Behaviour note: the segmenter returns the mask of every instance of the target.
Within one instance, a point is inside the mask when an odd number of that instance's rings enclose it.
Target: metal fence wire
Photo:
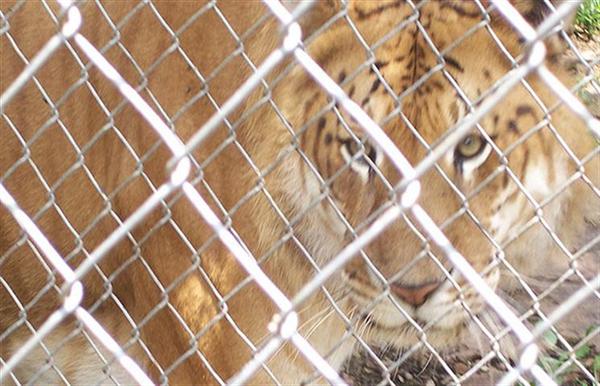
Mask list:
[[[221,1],[0,1],[0,9],[0,284],[0,379],[3,384],[397,384],[494,384],[579,385],[598,384],[600,369],[600,248],[600,185],[599,56],[590,57],[576,48],[568,31],[578,1],[523,0]]]

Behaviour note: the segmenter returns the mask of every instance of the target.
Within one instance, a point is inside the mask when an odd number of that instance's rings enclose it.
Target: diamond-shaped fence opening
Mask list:
[[[2,116],[0,157],[0,379],[6,384],[282,384],[323,383],[360,385],[443,384],[596,384],[600,373],[599,310],[600,133],[598,52],[580,50],[568,31],[579,2],[540,0],[413,1],[409,0],[335,1],[74,2],[0,2],[0,112]]]

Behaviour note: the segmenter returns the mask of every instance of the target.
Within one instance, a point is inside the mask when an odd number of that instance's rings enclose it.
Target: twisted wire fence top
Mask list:
[[[18,0],[0,7],[2,151],[0,159],[0,279],[1,285],[0,380],[9,384],[156,383],[239,384],[249,383],[416,384],[432,371],[429,381],[447,384],[597,384],[600,371],[599,335],[600,236],[591,223],[600,220],[600,122],[597,114],[599,57],[584,58],[563,28],[581,2],[481,0],[466,3],[414,1],[331,2],[265,0],[260,4],[211,1],[200,3],[42,1],[36,4]],[[490,74],[485,65],[465,68],[464,59],[453,57],[459,46],[484,36],[501,55],[506,72]],[[563,57],[555,57],[554,44],[569,48],[585,74],[574,84],[564,84]],[[407,37],[415,38],[408,55],[418,57],[397,73],[392,68],[406,58],[388,57],[393,43]],[[431,5],[444,9],[450,42],[433,33]],[[404,15],[382,34],[377,23],[365,30],[363,22],[393,12]],[[377,186],[380,204],[364,211],[364,186]],[[418,122],[435,102],[444,116]],[[322,49],[327,39],[351,52]],[[435,95],[422,105],[411,106],[411,98]],[[508,135],[489,130],[500,121]],[[488,164],[486,177],[471,177]],[[340,142],[338,161],[329,152]],[[378,257],[397,254],[397,263]],[[579,325],[568,317],[580,313]],[[364,59],[355,64],[358,50]]]

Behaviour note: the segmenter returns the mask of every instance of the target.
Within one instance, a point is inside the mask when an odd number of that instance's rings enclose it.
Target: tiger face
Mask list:
[[[491,288],[496,288],[506,267],[514,265],[525,274],[536,271],[538,264],[556,264],[569,258],[557,250],[552,237],[557,234],[572,249],[576,235],[584,225],[584,213],[598,213],[599,201],[585,178],[577,179],[577,164],[568,154],[575,151],[596,177],[598,158],[593,141],[581,124],[575,123],[565,107],[548,116],[543,106],[556,105],[557,99],[536,76],[531,76],[483,118],[420,179],[421,189],[418,201]],[[425,2],[415,9],[404,1],[368,3],[358,2],[350,4],[349,14],[364,42],[359,41],[350,27],[342,23],[316,39],[308,51],[342,88],[385,132],[411,163],[417,166],[446,135],[493,92],[494,85],[513,68],[509,54],[517,57],[524,52],[516,33],[505,25],[500,15],[492,11],[489,25],[500,34],[491,35],[482,22],[482,10],[472,2]],[[375,221],[386,209],[398,204],[402,193],[398,188],[403,176],[354,118],[319,88],[303,70],[296,70],[275,94],[301,145],[300,153],[290,164],[299,178],[286,173],[283,194],[292,205],[292,211],[300,217],[301,238],[318,262],[326,262]],[[347,309],[359,310],[358,322],[368,324],[373,338],[405,346],[419,339],[414,323],[424,328],[429,340],[446,345],[448,338],[462,333],[470,316],[484,310],[484,302],[428,237],[409,210],[363,249],[364,253],[347,266],[335,286],[346,288]],[[577,191],[589,195],[586,210],[573,200]],[[289,102],[289,96],[301,94],[304,105]],[[520,8],[532,2],[517,3]]]
[[[292,300],[323,266],[403,198],[403,178],[392,161],[367,134],[359,123],[299,66],[279,69],[265,78],[263,87],[227,118],[231,125],[207,138],[192,154],[201,167],[192,182],[227,225],[283,294]],[[511,268],[523,275],[558,262],[572,262],[570,252],[587,218],[600,221],[598,147],[585,128],[534,74],[513,88],[476,126],[420,176],[419,203],[450,241],[493,288],[506,282],[500,276]],[[149,215],[123,242],[111,249],[94,274],[84,277],[85,306],[157,384],[224,383],[246,366],[277,328],[273,315],[281,311],[251,278],[189,201],[177,193],[163,208]],[[45,91],[43,99],[34,87],[22,89],[8,105],[0,143],[0,181],[29,215],[51,210],[37,222],[44,234],[75,267],[121,226],[120,220],[130,218],[165,179],[165,166],[172,155],[138,114],[121,110],[122,94],[94,69],[87,78],[72,50],[60,49],[41,68],[38,79]],[[323,32],[305,42],[311,56],[382,129],[412,165],[419,165],[449,133],[484,102],[496,85],[526,54],[518,35],[486,1],[464,1],[344,0],[345,11],[323,28],[307,25]],[[254,71],[245,60],[263,57],[279,47],[280,22],[267,22],[261,2],[219,1],[201,5],[196,2],[149,2],[131,10],[120,2],[89,2],[81,5],[84,35],[94,44],[107,42],[126,48],[126,56],[106,51],[110,63],[130,81],[139,75],[132,57],[146,70],[140,85],[173,121],[182,140],[190,139],[215,113],[214,104],[228,99]],[[484,302],[433,243],[409,208],[324,285],[331,297],[319,293],[298,306],[300,334],[337,370],[352,351],[352,337],[407,347],[424,338],[437,347],[456,344],[473,316],[484,310]],[[26,325],[41,326],[64,301],[54,289],[58,275],[50,275],[37,250],[22,243],[22,230],[7,211],[0,209],[0,268],[5,290],[0,291],[0,354],[5,362],[32,336]],[[125,371],[110,369],[117,358],[91,351],[89,336],[67,322],[45,339],[53,354],[41,349],[26,358],[15,373],[20,382],[88,384],[113,377],[121,383],[132,383]],[[12,2],[0,2],[6,20],[3,36],[14,35],[25,56],[37,52],[56,31],[55,18],[48,18],[46,5],[25,1],[11,12]],[[272,382],[271,370],[281,384],[297,384],[311,376],[313,369],[290,344],[284,344],[250,383],[264,385]],[[0,77],[8,85],[22,69],[23,61],[4,37]],[[546,0],[510,0],[535,25],[547,11]],[[548,53],[546,66],[567,85],[572,84]],[[172,26],[178,40],[163,39],[163,22]],[[325,22],[319,12],[336,1],[316,2],[313,15]],[[223,38],[246,28],[239,41],[225,43]],[[45,119],[60,114],[60,124],[48,128]],[[74,156],[71,134],[82,150]],[[13,291],[27,308],[16,307]]]

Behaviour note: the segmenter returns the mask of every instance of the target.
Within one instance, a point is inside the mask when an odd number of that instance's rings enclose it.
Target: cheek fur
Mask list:
[[[354,227],[364,222],[373,209],[374,196],[370,186],[362,184],[357,176],[342,176],[351,178],[340,178],[335,182],[333,191],[336,201],[340,202],[343,207],[344,214],[348,220]]]

